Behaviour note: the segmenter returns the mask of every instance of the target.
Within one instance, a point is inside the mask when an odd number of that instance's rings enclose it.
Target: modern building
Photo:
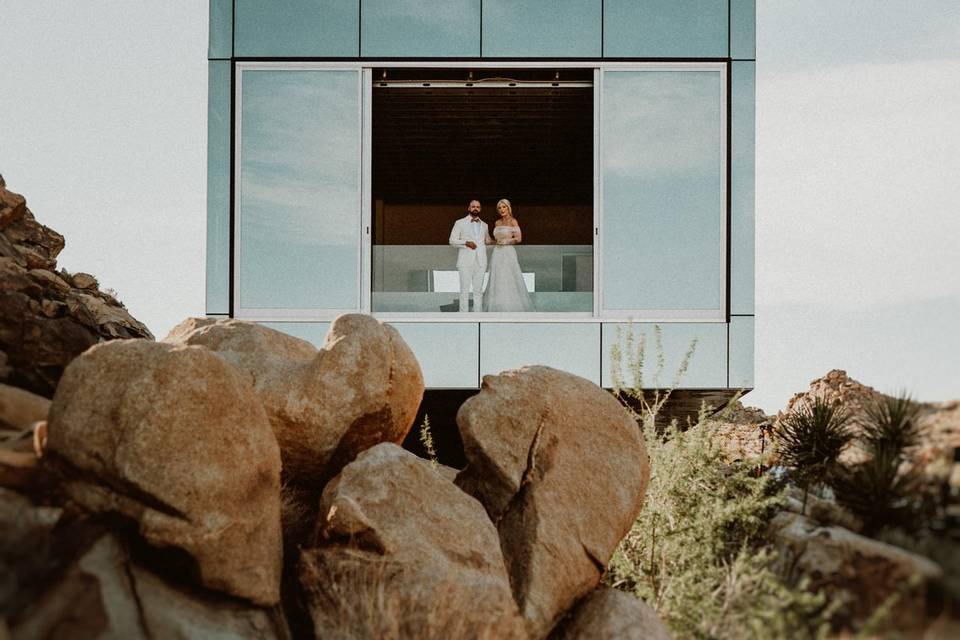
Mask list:
[[[679,386],[691,397],[720,396],[753,386],[754,281],[755,1],[747,0],[210,0],[207,285],[206,314],[259,321],[320,345],[331,320],[344,312],[368,312],[394,325],[417,354],[429,389],[477,389],[483,375],[530,363],[549,364],[611,387],[610,350],[627,325],[646,338],[644,386],[666,387],[695,339],[697,344]],[[508,197],[524,232],[517,254],[535,311],[512,313],[460,313],[455,249],[447,244],[450,229],[473,197],[481,200],[484,220],[493,228],[496,201]],[[656,356],[658,335],[663,356],[660,376]]]

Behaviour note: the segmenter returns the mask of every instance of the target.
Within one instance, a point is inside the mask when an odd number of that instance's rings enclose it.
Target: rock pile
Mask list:
[[[123,338],[153,338],[148,329],[130,315],[120,302],[108,293],[100,291],[96,279],[85,273],[70,274],[64,269],[57,270],[57,257],[65,243],[63,236],[36,221],[23,196],[7,190],[5,181],[0,175],[0,381],[51,397],[61,374],[70,361],[91,346],[106,339]]]
[[[563,630],[565,638],[614,638],[623,627],[658,623],[651,611],[596,590],[606,563],[641,508],[650,470],[639,428],[610,394],[577,376],[536,366],[487,377],[479,394],[462,406],[457,421],[467,448],[468,467],[459,473],[424,460],[398,446],[410,429],[424,390],[419,365],[397,332],[368,316],[348,315],[335,320],[321,349],[270,329],[234,320],[187,320],[162,341],[120,340],[92,346],[67,366],[51,403],[27,392],[0,387],[1,445],[11,440],[45,482],[15,482],[0,473],[0,626],[8,625],[14,637],[197,637],[214,633],[237,638],[321,637],[326,638],[543,638]],[[310,523],[292,537],[281,514],[291,499],[302,501],[300,517]],[[616,609],[620,624],[599,629],[593,621]]]

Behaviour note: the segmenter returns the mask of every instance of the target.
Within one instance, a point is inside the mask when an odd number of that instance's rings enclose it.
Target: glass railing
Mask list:
[[[458,249],[447,245],[379,245],[373,247],[372,308],[374,312],[422,313],[459,312],[459,276],[456,266]],[[533,311],[550,313],[571,312],[590,313],[593,309],[593,247],[589,245],[519,245],[515,247],[522,274],[533,303]],[[488,257],[493,247],[487,247]]]

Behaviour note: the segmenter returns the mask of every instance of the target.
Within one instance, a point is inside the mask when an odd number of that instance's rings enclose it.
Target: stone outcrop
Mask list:
[[[836,624],[856,628],[880,607],[895,599],[888,622],[901,631],[922,629],[925,622],[927,584],[942,577],[942,569],[928,559],[888,544],[855,533],[838,526],[821,526],[799,514],[783,512],[774,517],[771,528],[781,555],[780,560],[794,575],[808,577],[810,590],[825,589],[831,603],[839,603]]]
[[[484,377],[481,392],[464,403],[457,416],[468,465],[458,476],[456,484],[481,501],[497,527],[515,596],[531,637],[543,637],[571,605],[594,589],[616,546],[629,529],[641,509],[650,473],[649,462],[638,426],[613,396],[585,379],[546,367],[535,366]]]
[[[392,444],[384,442],[360,454],[323,492],[315,546],[302,555],[301,581],[309,597],[309,606],[317,637],[516,638],[526,637],[512,595],[496,529],[487,517],[482,505],[459,489],[428,462]]]
[[[602,587],[587,596],[576,605],[562,625],[562,630],[550,636],[556,640],[670,640],[672,636],[655,611],[648,605],[637,597],[618,590]]]
[[[132,560],[124,544],[108,533],[101,537],[66,570],[15,622],[11,631],[15,638],[114,638],[131,639],[181,638],[266,639],[287,637],[285,623],[269,610],[252,607],[244,603],[214,594],[197,592],[170,584]]]
[[[213,351],[249,378],[269,417],[281,449],[285,476],[294,481],[321,487],[360,452],[380,442],[402,443],[412,425],[424,391],[422,373],[414,355],[395,329],[367,315],[349,314],[337,318],[332,324],[324,344],[318,351],[310,343],[260,325],[234,320],[188,319],[173,329],[164,341],[173,344],[200,345]]]
[[[71,360],[91,346],[106,339],[121,338],[153,338],[148,329],[130,315],[114,297],[98,290],[96,280],[87,274],[70,274],[63,269],[57,270],[56,258],[65,245],[63,236],[36,221],[22,196],[7,190],[4,180],[0,176],[0,380],[51,398],[64,368]]]
[[[278,602],[281,565],[280,501],[280,454],[266,416],[247,379],[206,349],[163,344],[142,340],[126,340],[97,345],[73,361],[62,376],[50,411],[47,459],[63,475],[66,494],[91,511],[117,513],[136,522],[141,535],[153,546],[187,551],[202,584],[267,606]]]

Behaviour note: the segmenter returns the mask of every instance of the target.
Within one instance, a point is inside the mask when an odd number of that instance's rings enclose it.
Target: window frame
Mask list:
[[[233,97],[234,149],[231,228],[233,255],[230,266],[233,317],[246,320],[276,322],[328,322],[345,313],[366,313],[386,322],[572,322],[579,323],[631,321],[641,323],[668,322],[727,322],[730,277],[729,270],[729,121],[731,114],[729,99],[729,61],[682,62],[573,60],[523,60],[469,61],[452,59],[448,60],[264,61],[239,61],[235,63]],[[570,68],[593,69],[594,87],[593,150],[593,312],[492,312],[470,313],[428,312],[372,312],[372,108],[373,68],[459,68],[467,66],[473,68],[531,68],[554,69]],[[602,286],[602,254],[604,231],[602,227],[603,188],[602,145],[603,80],[606,72],[645,70],[670,71],[710,71],[720,73],[720,158],[721,184],[720,203],[721,221],[719,278],[720,304],[718,309],[698,310],[603,310]],[[243,72],[250,70],[283,70],[356,71],[359,75],[359,130],[360,160],[358,164],[359,234],[356,309],[311,309],[289,308],[254,309],[240,307],[241,282],[239,272],[242,247],[240,232],[242,227],[241,186],[242,84]]]

